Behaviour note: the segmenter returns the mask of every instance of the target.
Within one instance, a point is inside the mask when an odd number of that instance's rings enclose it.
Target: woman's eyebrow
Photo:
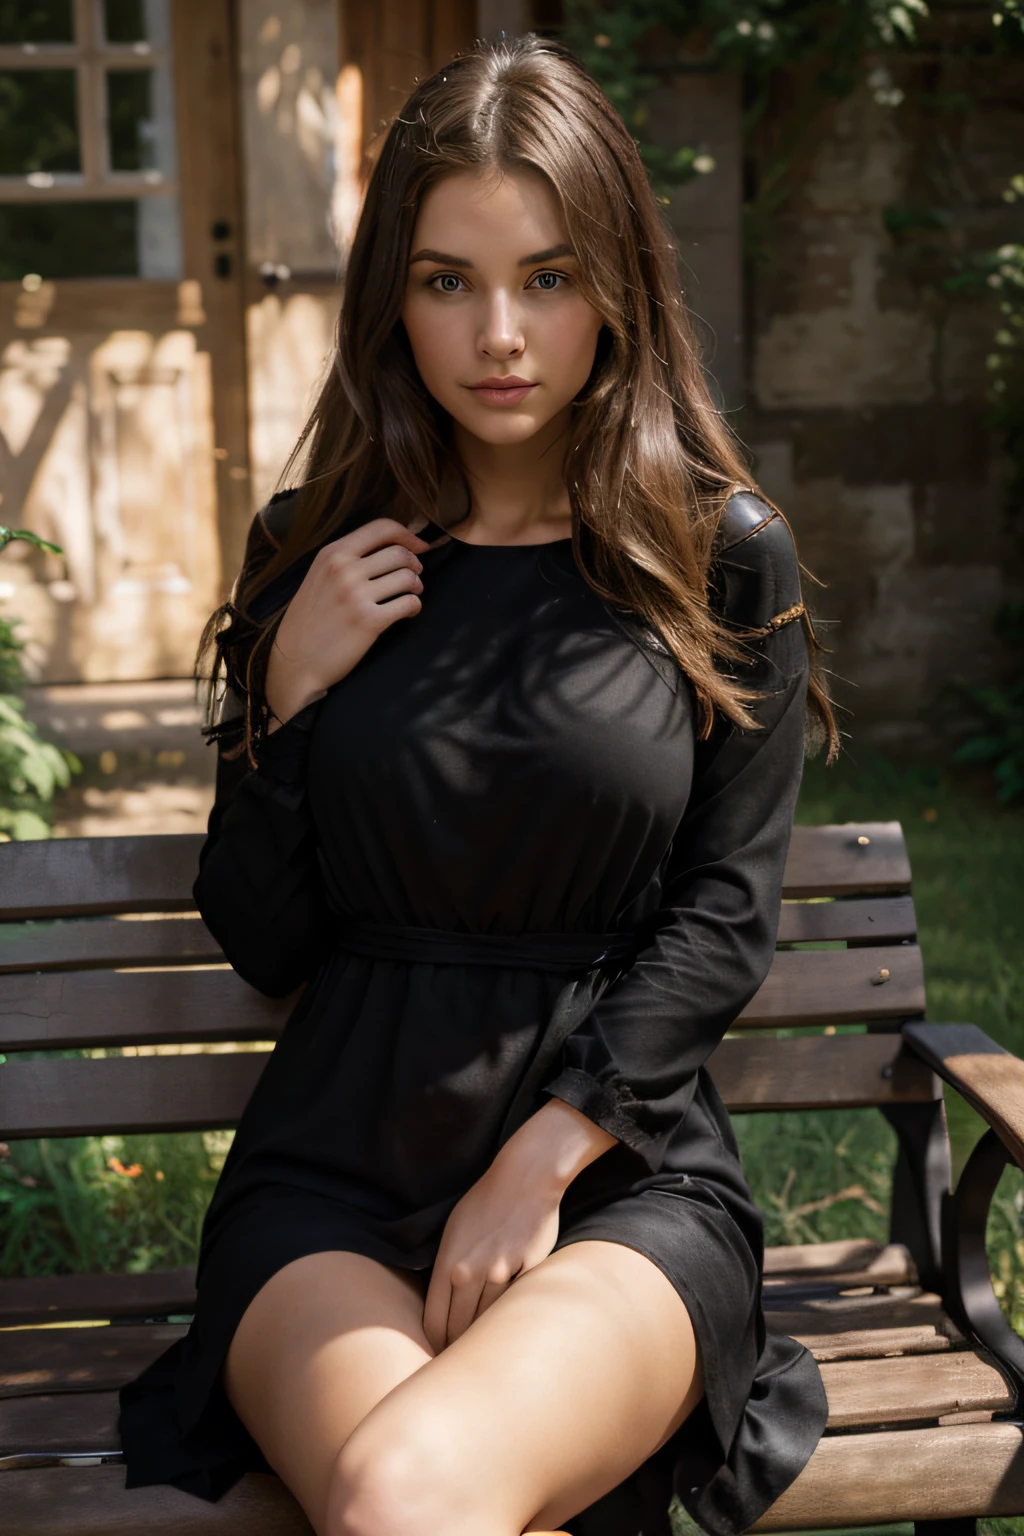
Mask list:
[[[474,266],[470,260],[430,248],[423,248],[409,257],[409,264],[427,261],[441,265],[468,268]],[[575,255],[573,248],[569,243],[561,243],[545,250],[522,257],[517,264],[521,266],[529,266],[556,259]]]

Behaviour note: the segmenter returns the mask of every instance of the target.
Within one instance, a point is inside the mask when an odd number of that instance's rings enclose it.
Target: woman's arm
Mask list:
[[[799,570],[791,535],[778,517],[724,551],[717,564],[723,614],[736,632],[766,631],[747,642],[750,658],[741,680],[760,694],[753,710],[762,729],[745,732],[720,719],[709,741],[696,745],[693,793],[669,854],[656,935],[627,974],[607,990],[581,1028],[565,1044],[562,1069],[546,1090],[637,1151],[655,1172],[692,1099],[698,1071],[764,980],[774,955],[784,870],[803,761],[809,651],[800,619]]]
[[[193,892],[198,909],[234,968],[250,984],[270,996],[285,996],[315,973],[330,945],[335,920],[326,902],[318,860],[318,841],[305,789],[311,735],[325,691],[351,671],[381,632],[397,620],[419,613],[420,567],[417,551],[428,546],[403,526],[388,519],[376,519],[324,547],[307,565],[279,627],[267,676],[267,700],[282,723],[255,747],[256,770],[242,773],[221,758],[217,794]]]

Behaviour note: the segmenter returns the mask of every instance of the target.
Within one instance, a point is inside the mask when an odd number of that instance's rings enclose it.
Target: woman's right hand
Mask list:
[[[273,715],[282,723],[347,675],[367,652],[377,637],[395,621],[419,614],[422,564],[417,556],[431,546],[394,519],[379,518],[326,545],[318,554],[281,620],[271,652],[266,681],[266,700]]]

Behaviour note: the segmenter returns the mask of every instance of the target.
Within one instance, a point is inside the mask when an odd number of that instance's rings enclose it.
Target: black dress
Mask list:
[[[570,540],[539,546],[475,546],[449,538],[425,553],[422,614],[391,626],[346,678],[265,741],[255,770],[217,798],[194,892],[200,911],[237,971],[260,991],[279,996],[306,985],[244,1115],[205,1222],[198,1273],[198,1312],[188,1335],[121,1395],[129,1486],[166,1481],[215,1499],[244,1471],[268,1469],[225,1398],[220,1367],[245,1307],[278,1269],[309,1252],[347,1249],[399,1268],[429,1270],[448,1214],[510,1133],[554,1094],[619,1139],[567,1189],[558,1246],[589,1238],[620,1242],[648,1256],[676,1286],[693,1319],[706,1385],[705,1401],[659,1455],[568,1527],[579,1536],[659,1536],[674,1488],[697,1523],[719,1536],[749,1527],[801,1470],[825,1426],[826,1402],[814,1360],[792,1339],[766,1334],[760,1306],[762,1227],[739,1164],[729,1121],[703,1064],[765,976],[774,950],[781,882],[803,755],[807,652],[800,622],[770,624],[800,603],[798,567],[786,524],[746,492],[732,497],[723,521],[713,583],[723,614],[750,636],[745,680],[759,691],[759,732],[717,723],[709,740],[697,741],[691,688],[657,638],[599,601],[577,571]],[[288,575],[293,591],[309,561]]]

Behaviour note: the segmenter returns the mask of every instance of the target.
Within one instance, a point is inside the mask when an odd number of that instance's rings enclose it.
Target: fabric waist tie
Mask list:
[[[603,934],[530,932],[510,935],[465,933],[429,928],[394,926],[362,921],[341,922],[338,943],[347,952],[360,956],[397,961],[533,969],[570,974],[629,960],[636,954],[636,937],[632,932]]]

